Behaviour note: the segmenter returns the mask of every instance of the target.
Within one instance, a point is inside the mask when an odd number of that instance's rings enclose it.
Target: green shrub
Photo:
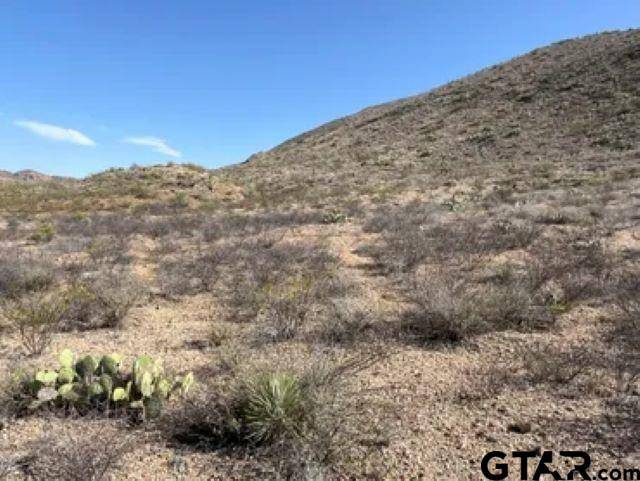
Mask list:
[[[341,223],[346,222],[347,218],[345,214],[339,211],[334,209],[327,212],[322,216],[322,222],[325,224],[330,224]]]
[[[176,192],[171,200],[171,205],[174,207],[179,208],[183,208],[188,207],[189,203],[189,200],[186,192],[182,191],[177,191],[179,192]]]
[[[137,199],[141,199],[141,200],[153,198],[153,194],[149,188],[149,187],[141,183],[137,183],[130,187],[129,193]]]
[[[35,232],[31,235],[30,239],[37,243],[46,243],[50,242],[53,238],[55,234],[55,230],[52,224],[48,222],[45,222],[40,224]]]
[[[24,386],[32,398],[29,408],[33,410],[45,405],[76,409],[81,412],[92,409],[109,410],[113,408],[141,412],[143,420],[159,416],[165,402],[175,393],[185,395],[194,382],[192,372],[174,380],[166,376],[161,362],[148,356],[140,356],[135,359],[130,372],[122,372],[123,355],[115,354],[100,356],[87,355],[77,360],[71,350],[63,350],[59,356],[59,368],[38,371]]]

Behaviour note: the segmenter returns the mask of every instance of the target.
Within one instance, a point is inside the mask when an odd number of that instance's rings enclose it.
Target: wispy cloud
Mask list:
[[[123,140],[124,142],[137,145],[149,147],[154,151],[168,156],[178,158],[182,156],[181,152],[169,146],[165,140],[159,138],[153,137],[128,137]]]
[[[35,121],[19,120],[14,122],[14,124],[30,131],[42,137],[52,140],[72,143],[77,145],[88,146],[94,146],[96,145],[94,141],[84,134],[76,130],[39,122]]]

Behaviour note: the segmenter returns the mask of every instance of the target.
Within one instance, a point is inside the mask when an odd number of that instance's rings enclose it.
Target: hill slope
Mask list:
[[[621,32],[606,33],[556,43],[421,95],[369,108],[349,117],[334,121],[287,141],[269,152],[256,154],[240,166],[227,170],[228,174],[243,184],[250,185],[272,201],[313,200],[329,197],[396,192],[411,188],[421,190],[445,180],[497,176],[503,168],[514,170],[526,181],[540,169],[571,169],[571,175],[581,171],[597,171],[613,160],[623,170],[626,163],[637,161],[640,141],[640,29]]]
[[[640,30],[599,34],[553,44],[420,95],[368,108],[358,113],[329,123],[287,141],[272,150],[252,155],[245,163],[211,171],[195,166],[173,165],[111,170],[79,181],[25,175],[33,182],[18,182],[18,175],[0,172],[0,210],[42,212],[64,210],[117,209],[183,197],[190,205],[217,208],[284,208],[307,207],[330,208],[417,195],[431,197],[472,188],[485,192],[507,188],[515,192],[605,184],[610,180],[638,177],[640,148]]]
[[[5,181],[18,181],[37,182],[51,180],[55,177],[32,170],[26,168],[25,170],[21,170],[14,173],[4,170],[0,170],[0,182]]]

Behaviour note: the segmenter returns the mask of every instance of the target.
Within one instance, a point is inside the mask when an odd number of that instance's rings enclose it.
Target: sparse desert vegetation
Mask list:
[[[188,164],[110,170],[84,179],[13,179],[0,182],[0,478],[41,480],[230,479],[318,480],[479,479],[479,460],[491,449],[587,449],[600,466],[640,466],[638,443],[640,404],[640,76],[640,33],[636,30],[585,37],[539,50],[423,95],[371,108],[298,137],[239,166],[212,171]]]

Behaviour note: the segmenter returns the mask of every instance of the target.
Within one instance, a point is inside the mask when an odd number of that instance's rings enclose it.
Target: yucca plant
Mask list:
[[[291,373],[285,372],[273,372],[259,375],[251,379],[243,385],[242,390],[243,401],[240,410],[240,417],[248,432],[248,438],[255,443],[267,443],[284,436],[297,436],[302,433],[306,422],[308,399],[308,392],[300,378]]]

